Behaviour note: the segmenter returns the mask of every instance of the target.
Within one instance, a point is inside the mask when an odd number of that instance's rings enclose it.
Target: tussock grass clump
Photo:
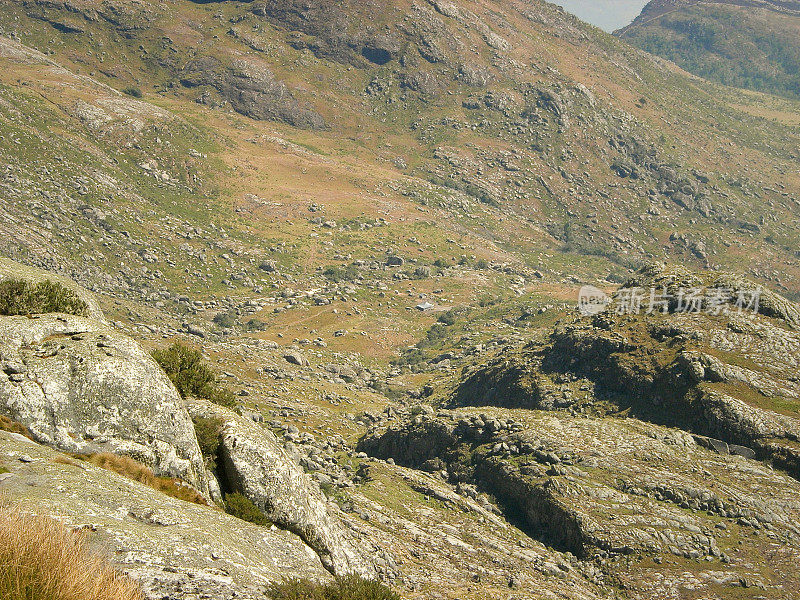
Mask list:
[[[232,392],[218,383],[215,373],[204,361],[200,352],[185,346],[178,342],[168,348],[153,351],[152,355],[166,373],[183,397],[193,397],[205,399],[225,407],[232,408],[236,406],[236,399]]]
[[[96,466],[113,472],[143,484],[167,495],[193,504],[207,505],[207,502],[199,492],[187,484],[177,479],[157,476],[146,466],[130,458],[109,453],[101,453],[90,455],[72,455],[77,459],[85,461]]]
[[[0,281],[0,315],[26,315],[58,312],[83,316],[88,316],[88,305],[73,291],[56,282],[45,281],[35,284],[24,280],[9,279]]]
[[[31,432],[23,425],[5,416],[0,415],[0,430],[19,434],[31,439],[33,439]]]
[[[144,600],[138,585],[119,572],[106,560],[87,551],[85,535],[71,531],[53,519],[28,515],[10,506],[0,506],[0,597],[4,600]]]
[[[398,594],[381,583],[364,579],[356,576],[337,578],[335,582],[327,584],[319,584],[307,580],[295,579],[273,586],[268,596],[274,600],[403,600]]]

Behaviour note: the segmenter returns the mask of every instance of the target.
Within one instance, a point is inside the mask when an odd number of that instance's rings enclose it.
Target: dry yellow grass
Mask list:
[[[104,558],[92,554],[87,550],[85,534],[71,531],[55,520],[26,514],[13,507],[0,506],[0,597],[4,600],[144,600],[139,586],[119,572]]]
[[[207,505],[207,502],[199,492],[187,484],[177,479],[155,476],[151,469],[140,463],[130,458],[109,453],[101,453],[92,455],[74,455],[76,459],[84,460],[96,466],[116,473],[136,481],[172,497],[196,504]]]
[[[21,434],[30,439],[33,439],[31,434],[29,430],[23,425],[14,421],[7,417],[0,415],[0,430],[15,433]]]

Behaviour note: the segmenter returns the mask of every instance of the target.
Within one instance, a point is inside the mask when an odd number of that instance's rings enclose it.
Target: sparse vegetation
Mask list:
[[[3,506],[0,510],[0,597],[4,600],[142,600],[143,596],[138,585],[120,573],[104,558],[88,553],[85,534],[72,531],[53,519],[25,514],[13,507]]]
[[[368,580],[355,576],[336,579],[333,583],[322,584],[300,579],[293,579],[273,587],[269,593],[269,597],[274,600],[402,600],[401,596],[386,586],[378,582]]]
[[[31,439],[33,439],[31,432],[23,425],[5,416],[0,415],[0,431],[6,431],[19,434]]]
[[[84,316],[88,315],[88,306],[75,292],[58,283],[47,280],[35,284],[24,280],[8,279],[0,282],[0,315],[25,315],[51,313],[57,312]]]
[[[206,501],[200,493],[188,484],[177,479],[155,476],[150,468],[128,457],[120,456],[109,453],[101,453],[90,455],[72,455],[76,459],[85,461],[96,466],[113,472],[143,484],[167,495],[181,500],[197,504],[207,505]]]
[[[217,418],[195,417],[193,420],[195,432],[201,451],[205,459],[207,468],[212,471],[216,469],[216,463],[220,441],[219,436],[223,425],[223,421]]]
[[[266,516],[252,501],[242,494],[238,492],[225,495],[225,511],[229,514],[244,521],[252,523],[261,526],[268,526],[271,522]]]
[[[139,87],[133,86],[123,88],[122,92],[127,95],[135,98],[140,99],[143,97],[143,92]]]
[[[179,343],[175,343],[168,348],[154,351],[153,356],[168,376],[183,397],[195,397],[209,400],[214,403],[225,407],[232,408],[236,406],[236,399],[232,392],[218,383],[215,374],[204,361],[200,352],[189,348]]]
[[[357,280],[359,275],[359,270],[357,266],[351,264],[345,267],[335,266],[329,267],[323,271],[323,274],[326,278],[335,283],[344,282],[351,282]]]
[[[247,321],[244,326],[246,331],[251,332],[264,331],[267,327],[265,323],[258,319],[254,318]]]
[[[222,312],[214,316],[213,321],[215,324],[222,328],[227,329],[233,328],[236,324],[236,316],[228,312]]]

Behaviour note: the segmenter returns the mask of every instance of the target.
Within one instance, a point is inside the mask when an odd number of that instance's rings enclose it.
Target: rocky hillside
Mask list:
[[[81,528],[154,598],[257,597],[284,575],[320,580],[354,572],[381,580],[410,600],[473,598],[499,600],[791,597],[797,594],[798,476],[798,299],[799,103],[703,81],[537,0],[494,2],[427,0],[220,2],[108,0],[4,0],[0,14],[0,250],[0,291],[68,289],[80,315],[26,309],[0,317],[0,429],[0,495]],[[727,312],[687,314],[668,302],[666,313],[577,316],[580,288],[592,284],[619,306],[634,289],[702,288]],[[739,293],[763,285],[758,311],[738,314]],[[684,266],[638,270],[653,260]]]
[[[792,1],[750,1],[746,0],[716,1],[694,1],[654,0],[645,7],[639,17],[630,25],[618,31],[616,35],[642,49],[670,60],[690,72],[720,83],[797,99],[800,95],[800,43],[800,3]]]

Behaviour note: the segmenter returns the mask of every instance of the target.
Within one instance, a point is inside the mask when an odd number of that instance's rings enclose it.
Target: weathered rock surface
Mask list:
[[[0,412],[28,427],[38,441],[68,452],[85,453],[108,452],[130,456],[148,465],[158,474],[180,478],[196,487],[207,496],[209,491],[205,468],[192,423],[177,391],[158,365],[138,343],[94,320],[69,315],[49,314],[31,318],[19,316],[0,317]]]
[[[772,292],[761,290],[759,306],[740,311],[735,305],[739,292],[756,289],[755,285],[729,275],[697,276],[681,269],[648,268],[642,271],[625,286],[606,312],[590,317],[570,318],[553,330],[544,343],[533,343],[517,355],[501,357],[470,372],[453,395],[453,405],[488,405],[577,411],[591,414],[607,410],[609,404],[647,420],[678,427],[732,444],[752,448],[759,458],[770,459],[796,476],[800,474],[800,385],[795,374],[800,366],[800,336],[796,330],[798,306]],[[676,298],[680,289],[708,289],[707,298],[722,296],[721,304],[712,311],[705,305],[697,312],[681,312],[671,303],[667,315],[658,310],[646,315],[646,305],[639,314],[615,314],[621,297],[635,288],[654,289]]]
[[[15,435],[0,431],[0,459],[10,471],[0,483],[0,495],[30,511],[58,519],[69,526],[88,530],[92,545],[117,563],[121,569],[140,582],[149,600],[169,598],[197,598],[263,600],[265,587],[292,575],[323,581],[330,578],[315,553],[294,534],[276,527],[258,527],[230,516],[217,509],[180,501],[108,471],[77,461],[72,464],[58,452]]]
[[[355,573],[370,577],[374,576],[375,570],[361,553],[357,540],[343,525],[338,516],[338,507],[327,501],[317,485],[308,478],[299,465],[289,456],[273,433],[252,421],[223,408],[201,400],[188,400],[187,404],[190,414],[195,417],[220,419],[223,423],[220,434],[220,478],[222,485],[246,495],[276,524],[297,534],[312,548],[318,552],[323,563],[329,570],[338,575]]]
[[[772,540],[784,540],[784,551],[800,557],[800,491],[793,479],[759,463],[738,456],[722,455],[698,445],[687,433],[631,419],[569,417],[563,414],[493,409],[489,413],[441,412],[436,416],[421,416],[369,435],[359,447],[378,457],[439,474],[468,494],[470,485],[493,495],[506,517],[528,534],[561,551],[568,551],[584,560],[598,560],[641,585],[649,575],[628,570],[617,557],[632,556],[634,563],[644,556],[657,557],[656,563],[677,558],[704,561],[725,579],[739,578],[736,573],[764,552],[758,531]],[[776,562],[760,575],[767,586],[795,585],[793,574],[783,572]]]
[[[217,58],[203,57],[190,62],[185,66],[181,75],[181,83],[187,87],[210,86],[216,89],[224,99],[228,101],[233,109],[242,114],[255,119],[281,121],[300,128],[311,129],[325,129],[325,122],[322,116],[310,109],[301,107],[286,85],[276,79],[274,75],[265,65],[242,59],[235,60],[229,65],[223,65]]]

